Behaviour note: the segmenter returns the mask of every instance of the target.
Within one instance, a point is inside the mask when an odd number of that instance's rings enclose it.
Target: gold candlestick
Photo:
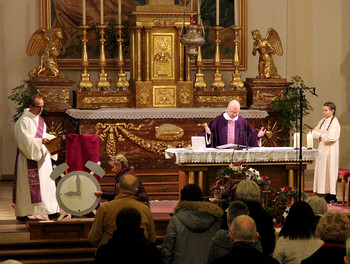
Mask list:
[[[224,90],[225,84],[222,80],[222,75],[219,71],[220,65],[221,67],[220,48],[220,42],[221,44],[220,37],[220,30],[222,30],[224,28],[219,26],[213,26],[215,27],[211,27],[215,30],[216,34],[216,41],[215,39],[216,47],[214,61],[215,72],[213,75],[213,80],[211,83],[211,87],[214,92],[215,88],[218,90]]]
[[[124,40],[122,38],[122,32],[123,26],[119,25],[118,25],[113,28],[116,28],[118,31],[118,53],[117,64],[119,67],[118,79],[115,85],[117,91],[123,90],[123,88],[126,88],[126,91],[129,87],[129,83],[126,78],[126,74],[123,70],[123,68],[125,64],[123,53],[123,49],[122,44]]]
[[[241,74],[239,71],[239,66],[240,62],[238,52],[239,34],[239,30],[243,29],[242,28],[237,26],[234,26],[234,25],[230,27],[234,32],[234,57],[233,62],[234,72],[232,75],[232,80],[229,85],[232,91],[233,90],[244,90],[244,84],[242,80],[241,79]]]
[[[195,90],[206,90],[207,85],[204,80],[204,73],[202,73],[201,69],[203,65],[203,60],[201,50],[201,46],[198,46],[198,52],[196,64],[197,68],[197,72],[195,75],[195,79],[194,86]],[[198,19],[198,27],[199,25],[198,33],[201,34],[202,28],[201,29],[200,19]]]
[[[80,91],[87,91],[92,90],[93,86],[93,84],[90,79],[90,75],[87,70],[88,68],[88,61],[87,44],[88,40],[87,37],[87,33],[90,28],[91,30],[91,26],[85,26],[79,26],[79,28],[83,30],[83,37],[82,42],[83,46],[82,55],[82,60],[83,72],[81,75],[81,81],[78,82],[78,86]]]
[[[106,62],[105,49],[104,44],[106,40],[104,37],[105,33],[105,29],[108,27],[105,25],[100,25],[95,27],[100,30],[101,39],[100,37],[100,50],[99,63],[100,69],[99,78],[96,84],[97,89],[98,91],[105,90],[109,91],[111,87],[111,85],[107,78],[107,74],[105,71],[106,66]]]

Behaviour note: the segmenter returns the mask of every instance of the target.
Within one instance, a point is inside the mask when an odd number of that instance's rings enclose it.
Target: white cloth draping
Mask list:
[[[208,163],[225,164],[233,162],[244,162],[248,163],[257,162],[297,162],[299,159],[299,150],[295,150],[291,147],[256,147],[242,150],[224,149],[208,148],[204,151],[198,151],[181,148],[172,148],[165,150],[165,157],[169,159],[175,155],[175,162],[179,164],[188,163]],[[302,161],[312,161],[316,159],[319,151],[316,149],[310,149],[302,148]]]
[[[149,118],[158,119],[181,119],[204,118],[213,118],[225,111],[226,111],[226,108],[144,108],[140,109],[134,108],[103,108],[99,109],[91,110],[69,109],[65,112],[70,116],[77,119],[145,119]],[[261,110],[240,110],[240,115],[247,119],[262,119],[268,116],[268,112]]]

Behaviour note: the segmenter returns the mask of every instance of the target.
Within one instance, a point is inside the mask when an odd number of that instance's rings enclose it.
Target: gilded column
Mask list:
[[[191,81],[191,62],[190,58],[186,55],[186,81]]]
[[[145,28],[146,32],[146,79],[144,80],[149,81],[150,81],[151,77],[150,72],[150,51],[151,53],[150,44],[150,31],[151,27],[150,26],[146,26]]]
[[[142,38],[141,34],[142,26],[138,26],[136,27],[137,43],[136,47],[137,53],[137,81],[142,81]]]
[[[131,78],[132,80],[136,80],[136,74],[135,63],[135,59],[134,52],[131,52],[131,51],[135,51],[135,29],[133,28],[131,28],[130,41],[130,63]]]
[[[180,41],[179,50],[179,67],[180,65],[179,74],[179,81],[183,81],[184,79],[184,46],[183,46]],[[181,34],[183,29],[182,25],[177,27],[179,39],[181,38]]]

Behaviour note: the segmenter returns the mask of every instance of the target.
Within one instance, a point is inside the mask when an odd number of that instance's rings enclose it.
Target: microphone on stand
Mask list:
[[[239,150],[240,149],[240,145],[241,131],[241,127],[239,123],[238,126],[239,131],[238,136],[238,144],[237,149]]]

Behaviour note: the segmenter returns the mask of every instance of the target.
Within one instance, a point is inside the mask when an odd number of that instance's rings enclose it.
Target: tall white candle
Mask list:
[[[118,0],[118,24],[120,27],[122,23],[121,20],[121,8],[122,10],[121,5],[121,0]]]
[[[201,25],[201,20],[200,7],[200,3],[201,5],[200,0],[197,0],[197,7],[198,21],[198,25]]]
[[[307,135],[307,147],[308,149],[312,149],[313,147],[313,136],[310,130],[309,133]]]
[[[219,26],[220,15],[219,10],[220,4],[220,0],[216,0],[216,26]]]
[[[234,0],[234,22],[236,26],[239,26],[240,25],[239,20],[239,14],[240,14],[239,10],[240,6],[239,1],[241,0]]]
[[[190,3],[191,12],[193,12],[194,11],[193,6],[193,0],[191,0]]]
[[[294,149],[299,149],[300,147],[300,133],[294,133],[293,138],[293,145]]]
[[[85,27],[86,23],[86,0],[82,0],[83,10],[83,23],[82,23]]]
[[[104,23],[104,0],[100,0],[100,24],[103,25]]]

